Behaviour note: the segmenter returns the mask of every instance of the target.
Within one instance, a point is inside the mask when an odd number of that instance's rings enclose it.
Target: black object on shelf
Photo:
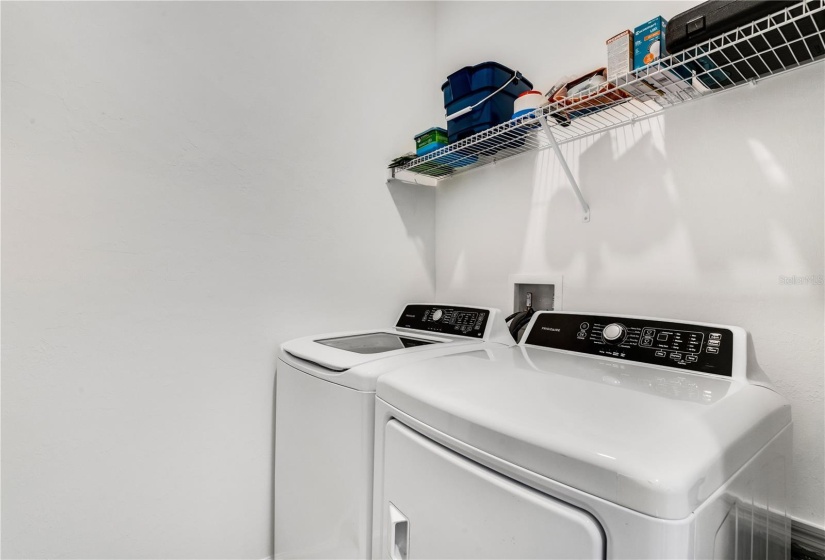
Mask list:
[[[673,17],[668,21],[666,39],[666,51],[671,54],[688,48],[740,26],[749,23],[773,13],[782,8],[798,3],[797,1],[764,1],[728,0],[713,0],[704,2]]]
[[[692,48],[716,36],[743,26],[753,25],[757,32],[749,40],[717,50],[695,61],[699,73],[704,73],[708,78],[701,80],[705,85],[713,89],[747,81],[817,59],[825,55],[825,45],[819,37],[810,35],[825,27],[825,13],[820,11],[772,29],[772,20],[764,18],[782,8],[788,8],[793,15],[803,15],[805,2],[795,1],[774,1],[712,0],[701,4],[673,17],[668,24],[666,44],[667,52],[672,54]]]

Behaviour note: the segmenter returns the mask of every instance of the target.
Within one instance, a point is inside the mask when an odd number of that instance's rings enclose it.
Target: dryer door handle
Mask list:
[[[391,560],[407,560],[409,553],[410,529],[409,521],[406,516],[391,503],[389,503],[389,556]]]

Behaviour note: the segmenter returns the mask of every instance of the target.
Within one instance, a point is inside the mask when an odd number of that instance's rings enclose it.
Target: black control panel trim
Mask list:
[[[732,377],[733,343],[733,332],[729,329],[646,319],[640,319],[614,316],[556,313],[542,313],[536,318],[525,344],[668,367]]]
[[[482,339],[484,336],[489,318],[489,311],[485,309],[466,307],[413,304],[406,307],[395,327],[427,331],[447,335],[462,336]]]

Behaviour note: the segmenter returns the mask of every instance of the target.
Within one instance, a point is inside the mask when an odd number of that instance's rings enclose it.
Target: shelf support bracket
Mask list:
[[[387,170],[387,176],[386,181],[388,185],[393,180],[411,184],[416,184],[434,187],[438,186],[438,180],[437,178],[416,174],[408,171],[392,168]]]
[[[555,138],[550,126],[547,121],[548,116],[539,119],[539,120],[551,146],[556,156],[559,161],[564,172],[567,177],[576,196],[584,212],[584,222],[590,222],[590,208],[588,204],[585,200],[581,192],[576,180],[571,172]]]

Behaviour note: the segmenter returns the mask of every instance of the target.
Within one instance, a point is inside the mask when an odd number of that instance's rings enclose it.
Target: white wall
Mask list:
[[[662,118],[563,148],[593,208],[593,222],[583,225],[576,202],[551,153],[525,157],[453,180],[436,190],[383,184],[386,161],[410,148],[410,135],[441,121],[439,81],[461,65],[492,59],[519,68],[543,91],[559,77],[603,63],[604,39],[655,14],[673,15],[693,2],[585,3],[415,3],[2,3],[2,329],[2,545],[4,557],[129,558],[263,558],[271,552],[271,403],[275,348],[281,341],[301,334],[386,323],[405,299],[439,299],[510,307],[509,273],[564,274],[566,309],[635,313],[738,324],[752,331],[761,363],[795,405],[795,516],[823,525],[823,288],[779,286],[778,276],[823,272],[823,67],[673,110]],[[536,28],[506,23],[527,16]]]
[[[385,163],[409,147],[413,132],[426,128],[434,105],[422,103],[432,86],[434,6],[427,3],[2,3],[2,333],[2,550],[4,558],[262,558],[271,554],[271,466],[273,377],[277,344],[297,335],[390,323],[405,299],[430,300],[434,292],[433,190],[387,187],[384,182]]]
[[[530,273],[564,275],[564,309],[657,316],[741,325],[752,333],[759,362],[792,403],[795,422],[792,515],[822,527],[825,519],[823,444],[823,286],[780,286],[779,276],[823,274],[823,183],[825,71],[822,64],[749,88],[673,109],[663,117],[562,147],[592,209],[592,222],[582,223],[580,208],[552,152],[526,156],[456,178],[438,187],[436,233],[437,299],[460,302],[482,300],[506,309],[512,306],[512,287],[507,284],[509,274]],[[520,71],[544,92],[561,76],[583,72],[605,64],[604,39],[659,14],[670,18],[695,2],[597,2],[533,3],[526,5],[463,2],[437,4],[436,73],[442,77],[463,66],[493,59]],[[502,24],[515,19],[520,11],[535,27]]]

